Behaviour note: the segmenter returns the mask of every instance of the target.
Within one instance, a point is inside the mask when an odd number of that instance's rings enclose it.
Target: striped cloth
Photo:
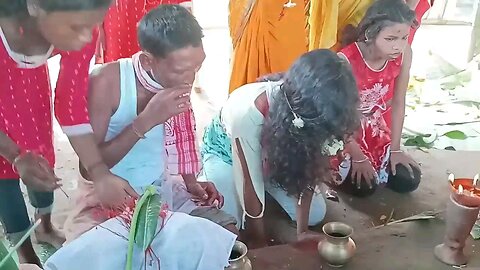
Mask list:
[[[171,174],[198,174],[201,169],[201,164],[199,158],[198,146],[196,140],[196,127],[194,114],[192,108],[189,110],[171,118],[165,123],[165,145],[168,157],[167,164],[168,169]]]

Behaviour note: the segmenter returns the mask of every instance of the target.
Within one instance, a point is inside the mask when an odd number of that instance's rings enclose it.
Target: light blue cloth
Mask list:
[[[242,214],[241,207],[239,203],[233,180],[233,170],[232,165],[227,163],[215,154],[205,154],[203,157],[203,171],[199,181],[210,181],[214,183],[217,189],[224,197],[224,205],[222,209],[227,213],[235,217],[237,221],[241,220]],[[266,183],[265,185],[265,189],[279,204],[285,211],[293,221],[296,221],[296,208],[298,203],[298,199],[288,196],[284,190]],[[326,212],[326,206],[325,201],[321,193],[315,193],[312,200],[309,217],[309,226],[313,226],[318,224],[324,219]],[[241,224],[237,223],[237,227],[240,228]]]
[[[160,231],[154,239],[150,246],[159,260],[148,256],[145,264],[145,252],[135,246],[133,256],[133,269],[161,270],[223,270],[228,264],[228,260],[237,235],[206,219],[190,216],[186,214],[177,212],[170,212],[166,219],[165,226],[160,230],[161,222],[160,218],[156,232]],[[120,270],[125,269],[128,244],[128,231],[118,219],[113,218],[83,234],[78,238],[60,249],[48,259],[45,265],[45,270]]]
[[[166,159],[166,155],[164,139],[164,125],[158,125],[145,134],[146,138],[138,141],[121,161],[111,168],[111,172],[127,180],[132,187],[142,187],[147,186],[160,179],[165,179]],[[135,120],[137,116],[137,99],[136,78],[131,58],[119,59],[120,67],[120,102],[118,108],[110,120],[106,136],[106,141],[113,139],[119,134]]]

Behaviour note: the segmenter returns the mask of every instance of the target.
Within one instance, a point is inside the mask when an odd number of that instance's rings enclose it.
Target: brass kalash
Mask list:
[[[479,176],[478,174],[473,178],[456,178],[451,173],[448,178],[450,186],[452,192],[449,201],[447,205],[445,217],[446,223],[446,229],[444,241],[443,243],[435,247],[434,251],[436,258],[446,264],[456,266],[464,265],[468,262],[468,258],[464,253],[465,243],[478,217],[480,204],[480,190],[477,184]]]

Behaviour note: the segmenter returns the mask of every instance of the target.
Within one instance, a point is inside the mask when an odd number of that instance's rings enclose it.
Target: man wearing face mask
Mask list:
[[[178,181],[167,176],[165,142],[171,130],[167,120],[178,114],[191,110],[190,97],[191,85],[205,58],[202,42],[203,33],[198,23],[188,10],[178,5],[161,5],[147,14],[140,22],[138,28],[138,35],[141,51],[131,57],[107,64],[94,71],[90,77],[89,104],[90,121],[104,159],[113,173],[126,179],[140,195],[148,185],[157,185],[163,200],[170,206],[170,211],[178,211],[206,218],[236,233],[235,219],[218,209],[223,205],[223,198],[211,182],[197,182],[194,174],[184,175],[184,181]],[[67,241],[72,240],[101,222],[106,221],[86,209],[95,209],[98,204],[97,198],[91,196],[93,189],[86,181],[79,185],[77,207],[67,221],[66,227]]]

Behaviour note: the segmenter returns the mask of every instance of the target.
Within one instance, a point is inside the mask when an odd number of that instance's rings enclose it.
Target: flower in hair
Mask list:
[[[339,141],[339,140],[334,139],[329,142],[326,142],[323,148],[323,151],[322,151],[324,155],[333,156],[337,155],[338,151],[340,151],[344,149],[344,145],[343,141]]]
[[[297,128],[300,129],[304,127],[305,123],[303,119],[298,116],[298,115],[294,113],[294,119],[292,121],[293,125]]]

